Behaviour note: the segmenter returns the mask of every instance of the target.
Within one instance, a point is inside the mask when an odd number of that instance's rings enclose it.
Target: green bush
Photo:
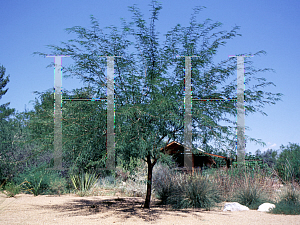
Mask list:
[[[280,146],[281,152],[276,163],[275,167],[278,172],[278,173],[282,180],[289,182],[292,180],[300,181],[300,159],[299,161],[300,155],[300,146],[297,144],[289,143],[289,145],[287,146]]]
[[[44,171],[35,171],[34,173],[30,174],[26,174],[25,181],[24,181],[28,192],[32,193],[35,196],[42,194],[49,186],[49,183],[47,179],[45,179],[46,177],[46,172]]]
[[[59,173],[60,172],[46,170],[43,168],[27,168],[24,172],[14,177],[13,179],[15,183],[21,183],[24,188],[24,192],[34,194],[34,196],[36,196],[42,194],[48,194],[52,195],[53,194],[58,195],[62,194],[66,192],[66,179],[62,177]]]
[[[22,189],[21,186],[22,185],[17,185],[14,183],[8,183],[5,185],[5,189],[4,193],[9,197],[14,197],[15,195],[20,193]]]
[[[270,209],[270,213],[277,214],[296,215],[300,215],[300,195],[298,191],[293,188],[290,187],[281,195],[279,200],[276,204],[275,202],[275,209],[274,207],[271,211]]]

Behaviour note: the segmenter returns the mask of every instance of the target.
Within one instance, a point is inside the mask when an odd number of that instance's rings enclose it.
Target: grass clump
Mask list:
[[[275,203],[275,209],[274,207],[271,211],[270,209],[270,213],[275,214],[297,215],[300,215],[300,191],[295,188],[291,186],[289,186],[282,192],[284,193],[280,195],[279,198],[278,202]]]
[[[180,192],[179,188],[180,186],[180,182],[179,184],[180,179],[172,170],[165,165],[159,163],[154,167],[153,176],[153,187],[156,197],[160,200],[160,204],[163,205],[167,205],[168,203],[169,198],[173,195],[174,196],[176,192]]]
[[[177,173],[165,167],[164,169],[160,169],[158,173],[155,174],[154,183],[155,192],[157,197],[162,202],[159,204],[166,205],[171,205],[173,209],[194,208],[203,208],[209,210],[222,200],[220,193],[216,185],[212,182],[207,179],[209,178],[196,174],[193,175],[193,176],[185,174]]]
[[[261,188],[254,184],[249,183],[245,185],[242,185],[240,189],[238,190],[236,195],[235,197],[235,201],[239,202],[240,204],[244,205],[253,210],[257,210],[259,206],[265,202],[270,202],[270,200],[267,200],[267,198]]]
[[[193,175],[195,176],[188,177],[187,181],[184,186],[183,197],[179,206],[179,208],[205,208],[206,210],[210,210],[210,208],[215,207],[217,202],[218,203],[222,201],[221,195],[215,185],[211,182],[205,177],[197,175]]]

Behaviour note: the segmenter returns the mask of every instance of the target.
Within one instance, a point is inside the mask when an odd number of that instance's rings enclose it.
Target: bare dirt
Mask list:
[[[54,196],[44,195],[36,196],[25,194],[19,194],[12,198],[7,198],[4,194],[0,194],[0,224],[7,224],[11,225],[18,224],[28,224],[32,225],[37,224],[61,224],[65,225],[74,224],[99,224],[103,225],[120,224],[136,225],[149,224],[174,225],[204,224],[202,225],[210,224],[211,225],[216,224],[220,225],[233,224],[244,225],[248,224],[271,225],[281,225],[285,224],[294,225],[300,225],[300,215],[275,215],[253,210],[238,212],[223,212],[221,207],[212,209],[211,211],[206,211],[198,209],[180,210],[172,210],[162,206],[154,205],[156,201],[152,201],[152,206],[150,210],[141,207],[145,199],[138,197],[95,196],[89,197],[81,197],[71,194],[60,196]]]

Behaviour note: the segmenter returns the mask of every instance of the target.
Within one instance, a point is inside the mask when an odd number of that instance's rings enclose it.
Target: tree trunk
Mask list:
[[[149,154],[147,157],[148,170],[147,187],[147,193],[145,201],[144,208],[148,208],[149,210],[150,206],[151,197],[152,183],[152,176],[153,168],[157,160],[158,159],[154,159],[154,161],[155,162],[151,163],[151,157]]]

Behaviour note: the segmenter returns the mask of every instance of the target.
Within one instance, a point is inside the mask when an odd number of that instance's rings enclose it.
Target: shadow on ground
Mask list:
[[[187,217],[187,215],[192,215],[200,218],[199,212],[205,211],[200,209],[186,210],[172,210],[168,207],[160,205],[157,205],[158,201],[152,201],[152,205],[151,209],[143,209],[144,200],[142,198],[132,197],[125,197],[123,198],[111,198],[103,200],[96,199],[92,200],[80,199],[76,200],[73,199],[65,203],[61,204],[40,206],[38,207],[48,210],[53,210],[59,212],[63,216],[88,216],[95,215],[99,216],[104,219],[110,217],[110,216],[117,217],[122,220],[125,220],[129,218],[133,218],[142,219],[147,222],[154,221],[161,219],[172,211],[173,216]],[[174,211],[176,213],[174,216]]]

